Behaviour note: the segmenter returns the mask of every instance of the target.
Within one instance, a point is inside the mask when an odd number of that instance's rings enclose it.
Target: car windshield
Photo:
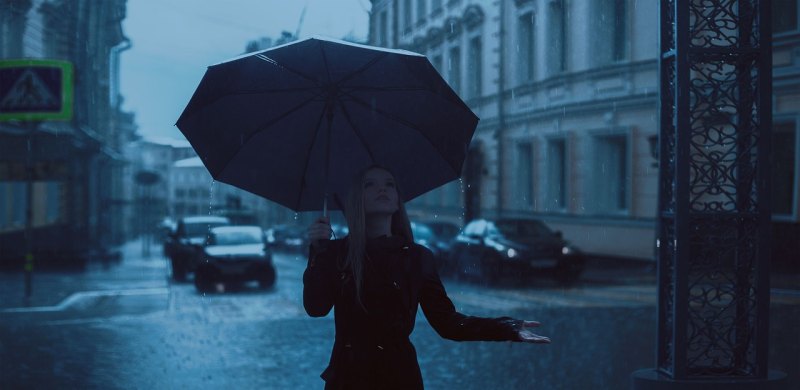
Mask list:
[[[188,223],[184,225],[187,237],[203,237],[207,235],[210,229],[219,226],[225,226],[225,223],[196,223],[190,224]]]
[[[235,245],[258,244],[262,243],[262,238],[258,231],[254,230],[230,230],[228,231],[217,231],[213,236],[212,242],[216,245]]]
[[[495,225],[500,232],[505,236],[512,237],[538,237],[552,235],[552,231],[542,222],[534,220],[503,220],[495,222]]]

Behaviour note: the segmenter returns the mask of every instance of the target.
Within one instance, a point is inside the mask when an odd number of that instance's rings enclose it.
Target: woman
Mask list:
[[[373,165],[355,177],[347,199],[346,212],[349,234],[345,239],[329,241],[331,230],[328,218],[322,217],[308,227],[308,237],[312,244],[307,268],[304,274],[304,305],[309,316],[324,317],[334,307],[336,335],[329,366],[320,376],[326,381],[325,389],[422,389],[423,384],[415,350],[409,339],[419,304],[429,322],[441,337],[457,341],[514,341],[549,344],[549,338],[533,334],[528,328],[539,326],[539,322],[516,320],[508,317],[486,318],[466,316],[456,311],[437,274],[432,254],[428,249],[414,243],[409,221],[392,175],[388,170]]]

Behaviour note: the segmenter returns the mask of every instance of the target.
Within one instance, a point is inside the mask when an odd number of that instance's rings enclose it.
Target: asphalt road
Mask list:
[[[250,284],[237,289],[220,286],[216,294],[198,294],[190,283],[171,283],[166,260],[158,256],[140,257],[134,244],[129,247],[122,263],[76,272],[44,272],[36,274],[32,299],[22,300],[22,275],[0,272],[0,389],[32,388],[173,389],[191,388],[292,389],[323,388],[319,373],[325,368],[333,339],[333,317],[308,318],[302,308],[301,294],[304,260],[291,254],[277,254],[278,282],[273,290],[263,291]],[[544,277],[527,283],[513,282],[503,288],[448,280],[444,283],[457,308],[468,315],[509,316],[542,321],[541,333],[552,338],[551,345],[533,345],[504,342],[454,342],[439,338],[420,313],[412,339],[418,352],[426,388],[433,389],[623,389],[628,387],[630,373],[637,369],[650,367],[654,364],[656,292],[652,270],[645,267],[624,268],[592,266],[580,283],[566,287]],[[798,385],[800,349],[800,294],[785,292],[772,295],[770,368],[788,371],[793,387]]]

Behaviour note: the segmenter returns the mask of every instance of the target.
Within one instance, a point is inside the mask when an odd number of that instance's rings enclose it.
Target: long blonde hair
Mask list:
[[[352,271],[356,289],[356,297],[360,306],[365,310],[362,294],[364,282],[366,247],[366,216],[363,195],[363,187],[367,172],[373,169],[382,169],[394,177],[393,173],[386,168],[378,165],[371,165],[357,174],[353,179],[346,201],[345,214],[349,230],[346,260],[345,265],[350,267]],[[413,236],[403,200],[400,196],[400,190],[395,183],[398,194],[398,208],[391,218],[391,234],[404,237],[408,243],[413,242]]]

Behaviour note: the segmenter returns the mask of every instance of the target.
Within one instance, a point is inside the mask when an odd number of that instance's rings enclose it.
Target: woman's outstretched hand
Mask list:
[[[329,221],[329,217],[323,216],[313,222],[307,229],[307,237],[310,243],[313,245],[317,243],[321,240],[329,240],[331,236],[332,232],[331,226]]]
[[[517,330],[518,332],[519,341],[533,343],[542,343],[549,344],[551,341],[549,337],[538,335],[532,332],[531,328],[535,328],[540,326],[540,323],[536,321],[527,321],[523,320],[521,324]]]

